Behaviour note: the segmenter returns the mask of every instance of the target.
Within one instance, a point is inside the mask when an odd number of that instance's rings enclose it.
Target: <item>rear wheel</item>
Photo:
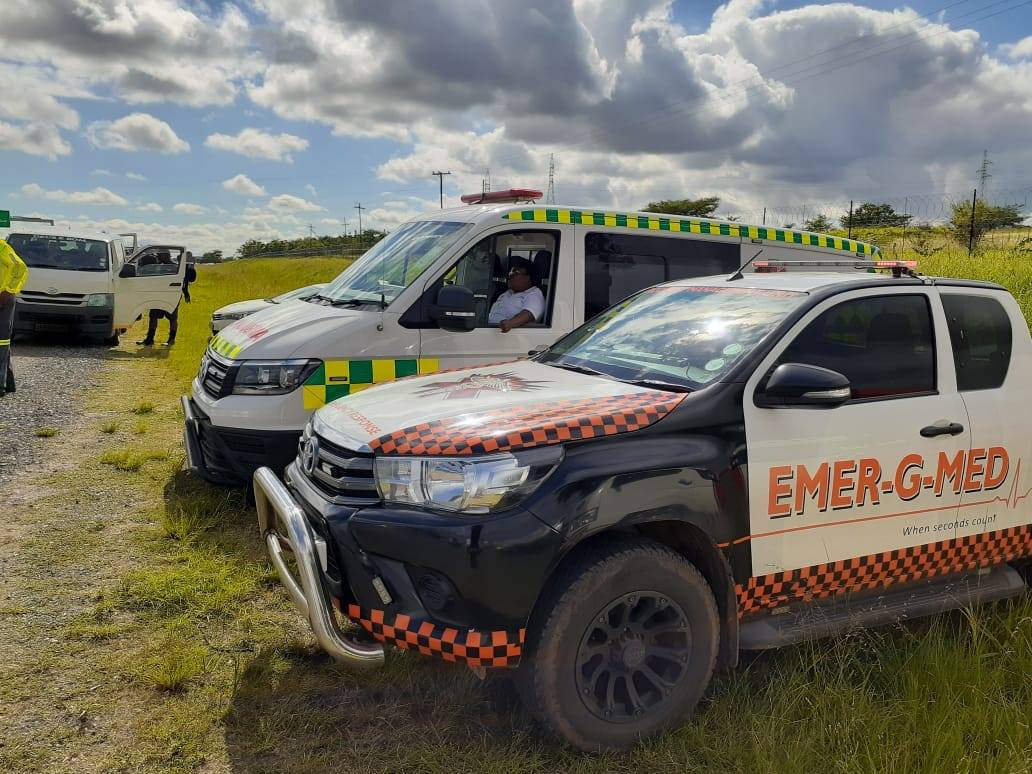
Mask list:
[[[528,653],[519,671],[520,692],[528,709],[550,730],[577,748],[592,751],[624,748],[678,723],[696,706],[711,678],[718,649],[719,627],[717,608],[710,588],[699,572],[684,557],[656,542],[636,540],[588,554],[576,561],[557,579],[528,633]]]

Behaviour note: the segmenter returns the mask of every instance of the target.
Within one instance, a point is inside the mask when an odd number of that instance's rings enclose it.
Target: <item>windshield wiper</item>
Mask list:
[[[659,380],[643,379],[619,379],[618,381],[637,386],[673,392],[684,393],[689,393],[694,391],[692,389],[684,385]]]
[[[606,374],[586,366],[555,362],[549,362],[545,365],[550,365],[561,369],[573,371],[579,373],[596,376],[601,376],[607,378],[612,378]]]

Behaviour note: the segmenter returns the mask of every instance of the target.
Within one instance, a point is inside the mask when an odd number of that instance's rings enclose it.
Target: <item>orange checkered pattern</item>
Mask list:
[[[668,414],[686,396],[655,390],[646,391],[604,398],[543,402],[501,412],[486,412],[420,424],[392,432],[370,442],[370,449],[380,454],[437,456],[478,454],[517,450],[639,430],[657,422]]]
[[[878,589],[896,584],[969,571],[1032,555],[1032,524],[882,553],[751,578],[736,587],[739,605],[739,617],[780,606],[795,600],[809,601],[845,593]]]
[[[503,630],[495,631],[464,630],[436,625],[429,621],[414,619],[406,615],[387,616],[382,610],[368,610],[350,603],[347,610],[348,617],[360,625],[378,641],[395,645],[400,648],[415,650],[424,655],[439,657],[446,661],[466,663],[472,666],[493,667],[515,667],[519,662],[525,637],[525,629],[521,629],[515,634]]]

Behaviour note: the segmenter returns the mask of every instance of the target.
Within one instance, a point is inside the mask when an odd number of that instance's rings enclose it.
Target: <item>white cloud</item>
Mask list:
[[[317,190],[314,185],[310,184],[306,184],[305,189],[309,192],[312,197],[318,197]]]
[[[222,182],[222,187],[226,190],[246,196],[253,197],[264,196],[266,192],[264,188],[256,183],[247,176],[243,174],[239,174]]]
[[[109,170],[105,169],[94,169],[91,173],[92,175],[97,176],[112,177],[113,173]]]
[[[268,204],[269,209],[281,211],[313,212],[325,211],[324,207],[299,197],[288,194],[283,194],[272,197],[269,201]]]
[[[190,145],[179,137],[169,124],[149,114],[143,113],[134,113],[112,122],[102,121],[94,122],[87,127],[87,136],[96,147],[104,149],[115,149],[132,152],[143,151],[153,151],[165,154],[177,154],[189,151]]]
[[[204,213],[208,210],[203,206],[193,203],[178,203],[173,206],[173,210],[178,213],[192,215],[199,215]]]
[[[90,191],[74,192],[68,192],[61,190],[47,190],[34,183],[22,185],[21,193],[31,198],[40,198],[74,204],[113,206],[123,206],[128,204],[128,200],[104,187],[97,187]]]
[[[71,154],[72,148],[61,136],[56,128],[49,125],[34,123],[15,125],[0,121],[0,150],[6,150],[17,151],[32,155],[45,156],[52,161],[56,161],[57,157]]]
[[[1004,55],[1013,60],[1032,60],[1032,36],[1029,36],[1013,44],[1005,44],[999,47]]]
[[[147,179],[144,175],[134,172],[126,172],[125,176],[129,179],[137,181],[146,181]]]
[[[160,204],[152,202],[142,204],[136,207],[136,211],[143,212],[159,213],[163,212],[163,208]]]
[[[237,153],[249,157],[280,161],[293,162],[291,153],[305,150],[309,144],[307,139],[287,133],[273,134],[252,128],[245,128],[236,135],[230,135],[218,133],[208,136],[204,146],[214,149]]]

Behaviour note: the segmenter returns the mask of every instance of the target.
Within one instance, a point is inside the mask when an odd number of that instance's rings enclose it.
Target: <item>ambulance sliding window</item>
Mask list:
[[[958,390],[969,391],[999,388],[1004,382],[1008,371],[1012,344],[1012,330],[1008,315],[1000,303],[992,297],[945,293],[941,297],[947,317],[957,377]]]
[[[842,303],[826,311],[809,324],[779,358],[779,364],[788,362],[816,365],[842,373],[850,380],[853,399],[882,399],[931,393],[936,389],[934,346],[930,308],[924,295],[894,295],[858,299]]]

